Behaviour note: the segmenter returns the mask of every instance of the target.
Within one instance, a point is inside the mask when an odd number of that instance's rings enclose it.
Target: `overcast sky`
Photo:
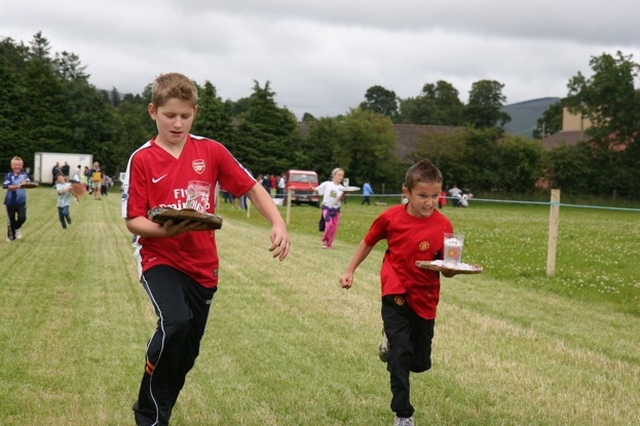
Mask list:
[[[620,51],[640,63],[640,2],[633,0],[538,0],[534,1],[492,0],[326,0],[321,3],[297,0],[0,0],[0,37],[28,44],[38,31],[50,41],[52,54],[65,51],[77,54],[96,88],[139,94],[159,73],[179,71],[201,84],[210,80],[221,98],[234,100],[251,95],[255,79],[262,87],[268,80],[278,105],[294,112],[300,118],[305,111],[319,117],[340,115],[362,102],[367,89],[378,84],[404,98],[418,96],[424,84],[447,80],[460,92],[460,99],[465,103],[472,83],[486,78],[503,83],[508,104],[544,97],[565,97],[569,79],[579,72],[591,76],[590,57]]]

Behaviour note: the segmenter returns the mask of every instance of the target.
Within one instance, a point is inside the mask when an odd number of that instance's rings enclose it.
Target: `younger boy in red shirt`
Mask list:
[[[392,393],[391,408],[396,414],[395,426],[413,426],[414,409],[410,401],[410,372],[423,372],[431,368],[431,345],[440,290],[439,272],[418,268],[415,261],[431,261],[443,258],[444,234],[454,232],[450,221],[438,211],[438,201],[442,186],[443,178],[438,168],[426,159],[409,168],[406,173],[403,193],[409,202],[386,209],[374,222],[357,248],[339,281],[343,288],[349,289],[353,283],[355,270],[367,257],[377,242],[386,238],[388,248],[385,252],[380,272],[382,301],[381,314],[384,326],[383,339],[379,353],[381,359],[387,363]],[[446,276],[455,276],[454,270],[448,270]]]

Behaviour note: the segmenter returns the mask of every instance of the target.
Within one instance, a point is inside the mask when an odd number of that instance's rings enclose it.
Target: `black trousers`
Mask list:
[[[158,318],[157,326],[147,346],[146,363],[137,401],[133,406],[137,426],[167,426],[172,410],[185,381],[187,373],[191,370],[199,353],[200,342],[204,333],[212,299],[217,288],[205,288],[185,274],[169,266],[161,265],[153,268],[144,273],[141,281],[153,305]]]
[[[26,204],[20,204],[18,205],[6,205],[6,207],[8,218],[7,237],[12,240],[16,239],[15,238],[15,231],[20,228],[25,223],[27,218],[26,211]]]
[[[392,394],[390,408],[399,417],[411,417],[415,411],[410,401],[410,372],[424,372],[431,368],[431,346],[434,333],[435,320],[427,320],[418,316],[407,304],[402,295],[383,297],[382,302],[381,314],[386,335],[389,342],[389,354],[387,364],[387,369],[390,375],[390,383]]]

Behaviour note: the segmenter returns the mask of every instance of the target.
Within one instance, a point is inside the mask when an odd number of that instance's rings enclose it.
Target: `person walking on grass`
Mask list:
[[[158,317],[157,326],[146,347],[146,360],[137,399],[133,406],[135,421],[138,426],[166,426],[186,379],[196,360],[213,298],[217,290],[219,261],[214,232],[193,221],[174,223],[170,219],[162,225],[152,222],[147,216],[148,209],[157,206],[180,206],[185,204],[188,181],[195,180],[209,182],[212,189],[218,183],[237,198],[246,194],[256,208],[271,224],[270,236],[272,257],[283,261],[290,251],[290,240],[285,223],[268,193],[232,155],[223,145],[211,139],[189,134],[197,111],[197,90],[195,84],[183,74],[169,73],[158,76],[152,86],[152,98],[147,110],[157,126],[157,135],[134,152],[130,157],[122,188],[122,215],[129,231],[134,234],[135,257],[141,274],[140,279]],[[215,211],[214,199],[204,196],[202,202],[209,214]]]
[[[103,179],[103,173],[100,167],[99,162],[94,162],[92,169],[90,169],[88,173],[92,190],[94,196],[94,200],[101,200],[102,189]]]
[[[67,224],[70,225],[72,223],[69,210],[71,203],[71,195],[72,197],[71,188],[72,184],[66,181],[65,175],[61,173],[57,176],[56,183],[56,190],[58,195],[57,200],[58,217],[63,229],[67,229]]]
[[[363,194],[364,196],[361,205],[365,204],[370,205],[370,197],[373,193],[373,190],[368,180],[364,182],[363,189]]]
[[[440,291],[440,278],[438,272],[417,268],[416,261],[431,261],[443,258],[444,233],[453,232],[451,222],[436,209],[443,179],[440,170],[428,160],[423,160],[409,168],[406,173],[403,192],[408,202],[389,208],[376,218],[365,236],[356,249],[346,269],[338,280],[342,288],[347,289],[352,287],[355,271],[371,252],[375,245],[383,239],[388,241],[380,272],[382,300],[381,315],[383,323],[383,338],[379,348],[379,357],[387,365],[392,395],[390,407],[395,414],[395,426],[413,426],[414,409],[410,399],[410,373],[421,373],[431,368],[431,350],[436,312]],[[449,269],[444,275],[450,277],[457,273]]]
[[[4,202],[8,216],[6,241],[9,242],[22,238],[21,226],[27,221],[26,204],[27,198],[25,189],[20,185],[30,181],[27,173],[23,171],[24,162],[20,157],[16,156],[10,161],[11,172],[6,174],[3,183],[3,189],[7,189]]]
[[[332,249],[340,218],[340,212],[341,202],[344,198],[345,193],[342,183],[344,176],[344,170],[340,168],[336,168],[331,172],[332,180],[323,182],[319,186],[315,187],[309,184],[310,189],[323,196],[321,207],[322,211],[322,216],[325,222],[325,227],[322,238],[322,247],[328,249]]]

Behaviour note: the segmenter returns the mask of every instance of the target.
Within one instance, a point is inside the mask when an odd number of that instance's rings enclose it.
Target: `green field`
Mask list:
[[[466,233],[463,261],[483,264],[484,273],[444,279],[435,336],[432,371],[412,376],[412,393],[417,425],[640,425],[640,276],[634,266],[640,249],[639,213],[561,207],[556,275],[546,277],[546,257],[549,208],[541,205],[519,205],[475,202],[469,209],[444,208],[457,230]],[[281,263],[270,258],[266,222],[253,210],[250,217],[224,203],[218,210],[226,222],[217,234],[221,257],[220,289],[215,298],[200,355],[174,411],[172,426],[252,425],[390,425],[388,374],[376,355],[380,331],[378,270],[384,247],[378,246],[357,272],[353,290],[341,291],[337,279],[372,221],[385,206],[362,207],[354,197],[344,207],[334,251],[321,250],[317,222],[320,210],[306,206],[292,207],[290,228],[294,247],[290,257]],[[120,217],[117,192],[98,202],[86,197],[70,211],[74,222],[66,231],[58,224],[55,192],[47,187],[29,191],[28,216],[22,240],[0,245],[0,425],[133,425],[132,408],[144,364],[144,347],[156,322],[151,306],[137,279],[130,238]]]

